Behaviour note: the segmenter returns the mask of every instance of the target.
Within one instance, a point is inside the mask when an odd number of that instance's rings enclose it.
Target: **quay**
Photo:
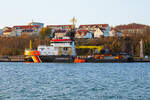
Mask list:
[[[17,56],[0,56],[0,62],[24,62],[24,55],[19,55]]]
[[[119,60],[109,59],[102,59],[104,60],[89,58],[82,58],[86,61],[84,62],[80,62],[83,63],[128,63],[141,62],[141,63],[144,62],[150,62],[150,59],[140,58],[135,58],[137,57],[133,58],[133,60],[132,61],[122,60],[117,59]],[[17,56],[0,56],[0,62],[25,62],[24,57],[24,55],[21,55]]]

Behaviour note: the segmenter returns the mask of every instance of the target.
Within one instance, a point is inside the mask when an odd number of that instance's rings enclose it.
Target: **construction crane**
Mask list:
[[[90,49],[95,50],[95,49],[99,52],[105,47],[103,46],[76,46],[76,49]]]
[[[75,24],[77,21],[74,16],[71,20],[72,24],[72,29],[75,30]]]

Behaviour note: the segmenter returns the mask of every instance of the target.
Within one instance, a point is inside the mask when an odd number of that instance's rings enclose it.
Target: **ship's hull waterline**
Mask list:
[[[26,56],[25,58],[25,62],[29,62],[40,63],[51,63],[55,62],[60,63],[58,62],[63,63],[73,63],[74,61],[74,57],[72,56],[67,56],[63,55],[59,56],[53,55],[46,55],[48,56],[44,55],[39,55],[41,56]]]

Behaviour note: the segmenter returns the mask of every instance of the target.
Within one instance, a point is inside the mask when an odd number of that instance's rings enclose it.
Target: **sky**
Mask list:
[[[6,26],[10,26],[11,27],[15,25],[25,25],[32,21],[32,20],[36,22],[41,22],[45,24],[45,26],[48,25],[56,25],[71,24],[71,18],[75,17],[77,20],[77,25],[86,24],[109,24],[110,26],[121,25],[119,24],[139,23],[149,25],[150,25],[150,14],[149,12],[150,8],[149,3],[150,5],[150,0],[0,0],[0,29]]]

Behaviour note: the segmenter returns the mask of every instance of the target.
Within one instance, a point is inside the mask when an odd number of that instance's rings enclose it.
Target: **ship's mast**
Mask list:
[[[30,50],[32,50],[32,41],[30,39]]]

